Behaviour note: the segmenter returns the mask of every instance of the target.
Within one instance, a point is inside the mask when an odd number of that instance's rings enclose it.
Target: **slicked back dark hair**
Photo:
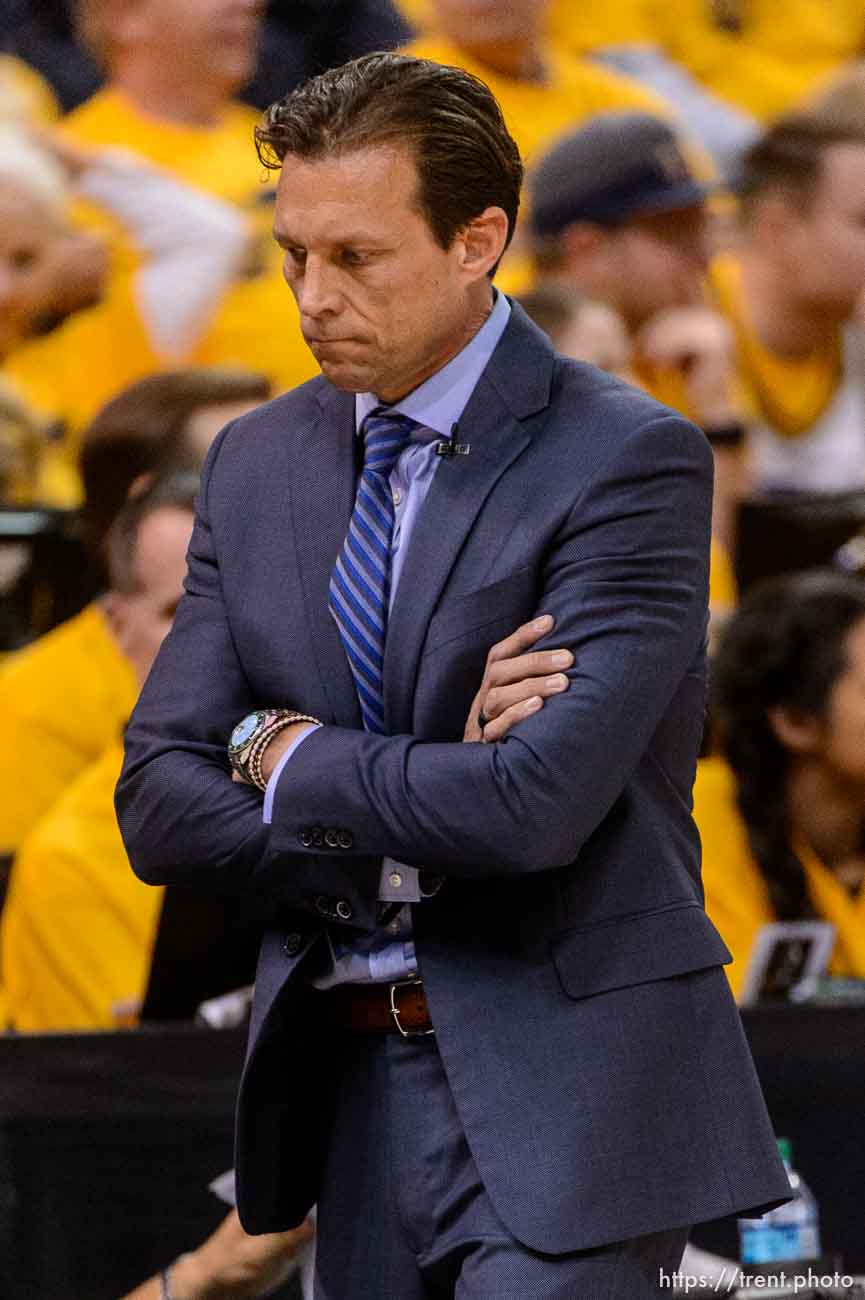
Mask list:
[[[508,218],[508,244],[512,238],[518,211],[523,170],[518,148],[507,128],[500,107],[486,84],[462,69],[392,53],[372,53],[306,81],[268,110],[255,135],[259,156],[265,168],[278,169],[288,155],[312,162],[380,145],[411,150],[418,172],[417,206],[438,245],[448,250],[457,234],[489,206],[502,207]]]
[[[818,179],[824,151],[832,146],[850,143],[865,146],[865,124],[836,120],[827,115],[801,112],[780,117],[769,128],[743,155],[735,188],[747,211],[754,200],[769,190],[778,188],[793,191],[798,199],[806,203],[810,200]]]

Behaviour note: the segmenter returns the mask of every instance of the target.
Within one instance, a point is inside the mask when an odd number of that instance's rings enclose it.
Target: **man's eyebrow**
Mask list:
[[[352,247],[365,247],[383,249],[390,246],[392,240],[384,236],[379,232],[357,230],[328,241],[335,247],[341,248]],[[305,246],[303,240],[294,238],[291,233],[274,225],[272,229],[273,238],[283,248],[299,248]]]

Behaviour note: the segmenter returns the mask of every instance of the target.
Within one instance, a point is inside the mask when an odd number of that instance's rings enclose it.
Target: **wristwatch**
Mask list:
[[[321,726],[320,720],[310,715],[282,708],[271,708],[254,711],[242,719],[232,731],[227,748],[228,757],[232,768],[243,781],[265,792],[267,784],[263,777],[261,767],[264,753],[271,740],[280,732],[297,722],[309,722]]]

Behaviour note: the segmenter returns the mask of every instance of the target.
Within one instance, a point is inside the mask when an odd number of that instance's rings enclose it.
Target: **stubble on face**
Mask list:
[[[299,306],[302,332],[326,377],[339,389],[374,393],[385,402],[398,400],[443,366],[476,332],[492,305],[490,285],[473,283],[461,268],[459,235],[448,250],[438,244],[417,202],[418,180],[414,158],[406,147],[379,145],[310,161],[291,156],[284,161],[277,192],[274,233],[285,253],[284,274]]]

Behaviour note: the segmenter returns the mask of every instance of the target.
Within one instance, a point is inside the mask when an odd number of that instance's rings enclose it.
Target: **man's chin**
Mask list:
[[[322,374],[337,388],[343,391],[355,393],[373,391],[372,385],[374,381],[374,377],[368,369],[359,367],[343,361],[320,359],[319,363]]]

